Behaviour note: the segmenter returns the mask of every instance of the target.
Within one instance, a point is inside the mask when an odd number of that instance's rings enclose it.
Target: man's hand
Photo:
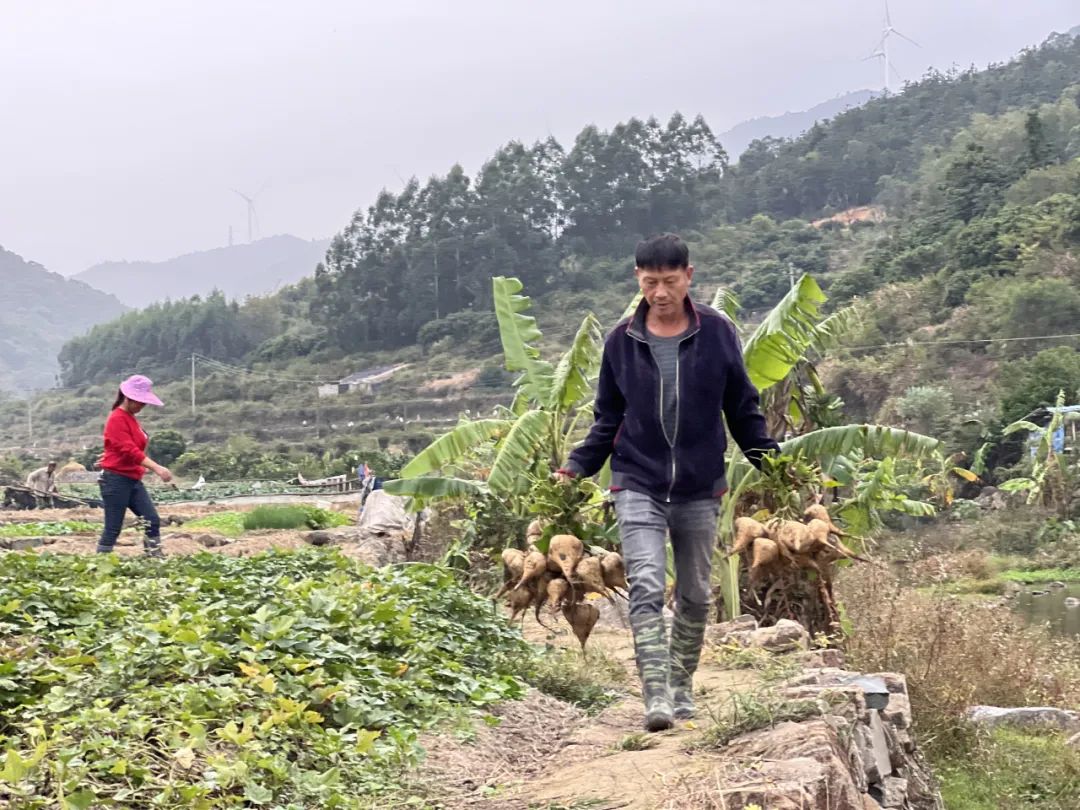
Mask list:
[[[556,482],[560,484],[569,484],[575,480],[575,476],[563,470],[560,470],[553,473],[553,477]]]
[[[97,458],[94,464],[94,469],[100,469],[102,466],[105,459],[105,454],[103,451]]]
[[[161,465],[157,465],[154,471],[158,476],[162,482],[167,484],[171,482],[173,478],[171,471]]]

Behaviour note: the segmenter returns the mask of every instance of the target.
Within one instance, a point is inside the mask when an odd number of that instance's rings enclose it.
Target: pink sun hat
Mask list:
[[[152,392],[152,381],[147,377],[140,375],[133,375],[121,383],[120,388],[121,393],[129,399],[145,404],[159,407],[163,405],[161,399]]]

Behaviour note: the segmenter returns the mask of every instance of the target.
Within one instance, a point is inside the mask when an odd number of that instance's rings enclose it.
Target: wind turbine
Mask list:
[[[884,90],[887,95],[890,91],[890,84],[891,76],[895,75],[898,79],[902,79],[899,73],[891,63],[889,51],[889,38],[894,35],[916,46],[921,47],[918,43],[895,28],[892,23],[888,0],[885,0],[885,18],[881,37],[873,53],[862,61],[878,59],[882,62],[884,82]]]
[[[257,214],[255,206],[255,200],[265,189],[265,184],[258,192],[250,196],[233,188],[234,192],[246,202],[247,210],[247,234],[249,243],[253,242],[253,234],[259,233],[259,227]]]

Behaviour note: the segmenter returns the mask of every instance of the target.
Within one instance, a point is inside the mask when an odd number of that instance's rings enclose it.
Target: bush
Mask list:
[[[170,466],[187,451],[187,446],[184,437],[177,431],[168,429],[155,432],[151,437],[148,448],[148,453],[155,461],[166,466]]]

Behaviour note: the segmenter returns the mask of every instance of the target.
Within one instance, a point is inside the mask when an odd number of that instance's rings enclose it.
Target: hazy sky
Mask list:
[[[566,146],[587,122],[607,126],[631,116],[703,113],[717,133],[747,118],[802,109],[846,91],[882,85],[878,63],[860,61],[872,51],[882,26],[883,2],[870,0],[392,0],[0,0],[0,245],[66,274],[106,259],[158,259],[226,244],[230,224],[239,242],[246,237],[245,205],[230,189],[255,192],[262,235],[287,232],[306,238],[330,236],[383,187],[400,188],[404,177],[442,172],[458,160],[471,172],[501,144],[511,139],[530,141],[553,132]],[[1078,0],[892,0],[893,24],[923,47],[897,43],[893,60],[904,78],[916,78],[927,68],[1004,61],[1021,48],[1080,23]]]

